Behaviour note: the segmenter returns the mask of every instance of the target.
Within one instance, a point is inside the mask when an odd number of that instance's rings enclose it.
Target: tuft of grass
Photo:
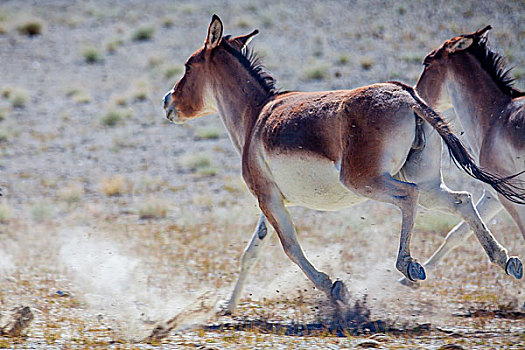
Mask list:
[[[304,74],[305,78],[309,79],[310,80],[323,80],[327,78],[328,76],[328,68],[325,66],[316,66],[305,70]]]
[[[36,221],[41,222],[51,217],[52,215],[52,210],[48,202],[39,202],[34,204],[31,208],[31,212],[32,218]]]
[[[119,109],[109,109],[101,118],[101,123],[104,125],[109,127],[113,127],[119,124],[124,123],[126,119],[128,119],[131,115],[131,111],[127,110]]]
[[[133,98],[139,101],[143,101],[147,99],[148,97],[148,92],[151,90],[149,82],[146,80],[137,80],[134,85],[134,87],[131,93]]]
[[[12,209],[7,202],[8,201],[4,199],[0,204],[0,223],[5,223],[9,221],[9,220],[12,216]]]
[[[43,23],[39,20],[37,19],[30,19],[28,20],[23,22],[17,25],[16,28],[17,30],[20,34],[30,36],[30,37],[42,34],[43,27]]]
[[[106,51],[111,54],[116,52],[117,48],[122,45],[124,43],[122,39],[116,39],[116,40],[109,42],[106,45]]]
[[[374,63],[372,58],[370,57],[365,57],[360,60],[360,65],[363,70],[370,70],[372,67]]]
[[[162,26],[166,28],[170,28],[172,27],[174,23],[173,19],[169,17],[165,17],[162,21]]]
[[[199,168],[202,168],[211,166],[211,160],[209,156],[201,154],[188,154],[184,156],[183,156],[181,161],[184,166],[193,170],[195,170]]]
[[[251,24],[245,19],[241,19],[237,21],[237,26],[240,28],[246,29],[251,27]]]
[[[86,63],[91,64],[102,62],[103,59],[102,54],[97,48],[93,47],[85,47],[82,52],[82,55]]]
[[[146,27],[141,27],[136,29],[133,34],[132,37],[133,41],[147,41],[152,39],[154,32],[154,28],[150,26],[144,26]]]
[[[8,141],[9,136],[6,130],[2,129],[0,129],[0,144]]]
[[[84,188],[82,184],[76,183],[69,183],[66,187],[62,188],[57,191],[57,197],[62,201],[63,201],[69,205],[79,202],[84,194]]]
[[[215,128],[200,128],[196,130],[195,134],[198,139],[218,139],[220,136],[220,130]]]
[[[67,97],[71,97],[75,103],[79,104],[83,104],[88,103],[91,101],[91,95],[82,89],[72,88],[67,91],[66,94]]]
[[[101,192],[108,196],[119,196],[123,194],[130,193],[133,187],[130,181],[126,179],[123,175],[118,174],[108,177],[102,178],[100,184],[99,189],[100,187]]]
[[[168,79],[173,78],[173,77],[182,73],[182,70],[180,66],[169,66],[164,69],[164,77]]]
[[[4,120],[5,120],[7,113],[8,115],[8,110],[6,109],[0,109],[0,122]]]
[[[147,200],[139,204],[138,209],[139,219],[152,219],[165,218],[167,214],[169,207],[168,203],[166,201],[152,197]]]
[[[28,99],[28,95],[26,91],[22,89],[14,89],[9,95],[9,100],[13,108],[24,108],[26,104]]]
[[[347,55],[343,54],[339,56],[337,60],[337,64],[341,65],[345,65],[348,64],[349,61],[349,57]]]

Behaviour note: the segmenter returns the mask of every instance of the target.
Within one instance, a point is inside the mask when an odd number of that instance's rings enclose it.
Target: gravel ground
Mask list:
[[[347,282],[356,301],[367,295],[368,319],[385,322],[387,335],[317,332],[284,331],[291,325],[327,325],[335,319],[322,297],[284,255],[277,240],[272,240],[246,287],[237,316],[213,318],[202,328],[178,331],[158,345],[139,343],[158,321],[170,318],[207,290],[223,300],[230,292],[237,273],[239,257],[258,218],[256,204],[240,179],[240,161],[216,115],[175,127],[164,120],[160,99],[180,76],[185,59],[202,44],[212,14],[217,12],[225,25],[225,32],[237,35],[259,28],[261,32],[252,42],[281,88],[308,91],[354,87],[394,79],[414,84],[421,71],[421,58],[448,38],[491,24],[490,42],[515,68],[516,86],[525,89],[525,7],[523,1],[424,1],[329,1],[323,2],[229,1],[45,1],[0,1],[0,186],[4,195],[0,202],[0,316],[19,304],[31,306],[36,319],[21,337],[0,337],[0,348],[78,349],[85,348],[214,348],[337,349],[353,348],[371,337],[378,348],[437,348],[452,343],[471,349],[524,349],[524,282],[513,280],[488,262],[475,238],[451,253],[418,290],[408,290],[395,282],[399,276],[394,266],[400,220],[399,212],[391,206],[370,202],[336,213],[322,213],[293,207],[292,211],[304,250],[318,268]],[[422,259],[430,255],[457,220],[442,214],[420,210],[413,245],[414,255]],[[525,257],[525,242],[507,214],[488,223],[498,240],[513,254]],[[480,195],[480,186],[461,174],[445,156],[443,164],[447,184]],[[26,31],[36,27],[39,35],[28,35]]]

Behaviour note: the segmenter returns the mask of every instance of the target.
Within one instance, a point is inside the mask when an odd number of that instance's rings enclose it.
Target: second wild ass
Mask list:
[[[469,174],[492,185],[506,197],[516,195],[503,179],[497,178],[479,169],[444,119],[421,100],[413,88],[398,82],[369,85],[351,90],[312,92],[277,92],[273,78],[263,70],[247,44],[258,31],[237,37],[223,36],[223,24],[215,14],[210,24],[204,45],[188,58],[184,75],[165,96],[163,101],[167,119],[177,123],[218,111],[233,143],[242,158],[242,175],[250,191],[257,199],[262,213],[252,238],[242,256],[240,273],[234,291],[225,308],[226,314],[234,311],[247,276],[257,259],[263,245],[272,232],[266,228],[268,223],[274,228],[288,257],[298,265],[315,286],[333,300],[346,301],[347,291],[342,281],[332,281],[328,275],[317,270],[305,256],[299,242],[287,206],[301,206],[319,210],[339,210],[370,199],[393,204],[401,210],[402,218],[400,241],[396,267],[404,276],[414,281],[426,279],[425,269],[410,255],[410,243],[417,204],[446,211],[459,216],[471,226],[491,261],[516,278],[521,278],[522,262],[517,258],[508,256],[506,250],[496,241],[479,216],[468,193],[449,190],[442,182],[440,168],[441,143],[439,139],[431,139],[423,148],[417,133],[417,119],[421,118],[444,139],[456,162]]]
[[[424,60],[424,70],[416,86],[416,91],[435,109],[439,111],[454,108],[459,124],[463,127],[466,139],[472,150],[474,156],[482,168],[492,173],[502,176],[515,176],[512,180],[515,184],[523,186],[525,182],[525,92],[520,91],[512,86],[513,80],[505,66],[503,57],[491,50],[487,45],[487,35],[492,26],[488,26],[473,33],[458,36],[446,41],[439,47],[426,56]],[[520,197],[506,197],[497,193],[489,186],[484,186],[484,192],[476,206],[483,220],[488,221],[504,208],[511,215],[525,239],[525,201]],[[463,221],[452,229],[441,246],[424,264],[425,268],[433,268],[449,252],[464,242],[472,233],[468,225]],[[404,284],[414,287],[418,285],[404,278],[399,280]]]

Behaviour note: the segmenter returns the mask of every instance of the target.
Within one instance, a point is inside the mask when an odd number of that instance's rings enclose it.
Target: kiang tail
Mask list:
[[[453,131],[449,123],[439,114],[431,108],[423,101],[412,87],[398,82],[391,82],[401,87],[412,95],[415,101],[413,108],[415,113],[427,122],[437,131],[444,141],[448,148],[451,157],[456,165],[461,168],[468,174],[473,177],[492,186],[496,191],[512,202],[525,205],[525,182],[517,177],[525,173],[525,170],[519,173],[509,176],[504,177],[493,174],[483,170],[476,165],[472,157],[468,152],[466,148]]]

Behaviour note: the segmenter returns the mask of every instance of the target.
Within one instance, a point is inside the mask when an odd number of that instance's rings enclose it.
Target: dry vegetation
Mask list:
[[[224,21],[227,34],[241,35],[255,27],[262,31],[252,42],[283,89],[315,90],[352,87],[395,78],[413,85],[421,71],[420,60],[431,50],[451,36],[493,24],[490,41],[515,67],[516,86],[525,89],[525,35],[523,2],[515,1],[442,1],[385,3],[377,1],[286,2],[262,1],[235,2],[202,0],[182,3],[170,1],[74,2],[54,0],[45,2],[0,1],[0,189],[0,315],[21,304],[32,307],[36,319],[21,337],[0,337],[0,348],[84,349],[99,348],[130,349],[162,348],[241,349],[300,349],[353,348],[360,344],[388,349],[439,348],[452,343],[467,349],[522,349],[524,343],[524,281],[515,281],[490,264],[474,237],[449,255],[418,290],[409,290],[395,283],[399,276],[394,266],[400,219],[395,207],[370,202],[338,213],[320,213],[299,208],[291,209],[304,249],[316,267],[347,282],[356,301],[367,293],[372,319],[386,320],[393,326],[406,329],[429,323],[418,332],[390,332],[385,336],[366,334],[337,336],[327,331],[312,335],[290,336],[281,331],[290,324],[310,325],[320,318],[326,301],[286,257],[274,236],[249,280],[236,317],[220,317],[206,328],[177,332],[157,346],[133,342],[150,332],[155,322],[171,317],[205,291],[212,291],[225,300],[236,278],[239,258],[258,218],[257,206],[241,181],[239,159],[216,115],[179,126],[164,121],[160,99],[182,73],[184,60],[202,43],[211,14],[218,13]],[[413,242],[413,255],[421,259],[430,255],[457,220],[447,215],[420,210]],[[508,216],[502,215],[488,224],[498,239],[513,254],[525,257],[525,242]],[[480,194],[480,187],[455,169],[445,154],[444,171],[448,185]],[[278,323],[280,331],[246,326],[246,320]]]

